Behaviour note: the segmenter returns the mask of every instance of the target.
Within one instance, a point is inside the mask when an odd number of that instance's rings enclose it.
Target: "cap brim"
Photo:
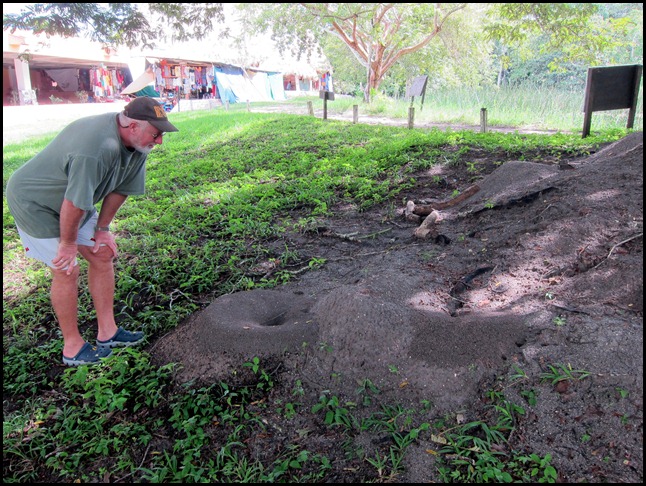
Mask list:
[[[147,120],[150,124],[162,132],[175,132],[180,131],[175,126],[168,121],[166,120]]]

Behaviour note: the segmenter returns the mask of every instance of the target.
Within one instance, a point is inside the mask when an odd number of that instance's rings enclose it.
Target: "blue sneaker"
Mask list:
[[[101,348],[127,347],[136,345],[142,342],[145,337],[144,333],[140,331],[133,332],[125,330],[123,327],[119,327],[116,333],[111,339],[104,341],[97,340],[97,346]]]
[[[63,363],[69,366],[74,366],[95,364],[99,363],[102,359],[106,358],[112,354],[112,350],[109,348],[103,348],[90,345],[89,343],[85,343],[76,356],[69,358],[63,355]]]

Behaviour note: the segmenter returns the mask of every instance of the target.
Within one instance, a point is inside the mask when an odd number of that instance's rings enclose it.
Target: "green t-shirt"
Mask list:
[[[68,199],[78,208],[87,211],[81,222],[81,227],[96,211],[95,205],[113,192],[125,195],[144,195],[145,183],[145,163],[147,155],[137,151],[130,151],[124,145],[118,133],[116,113],[107,113],[77,120],[68,125],[39,153],[14,172],[7,183],[6,190],[7,203],[17,226],[31,236],[38,238],[54,238],[60,236],[59,220],[63,200]]]

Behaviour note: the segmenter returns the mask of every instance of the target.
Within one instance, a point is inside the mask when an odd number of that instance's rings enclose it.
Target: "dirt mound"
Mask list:
[[[462,202],[439,212],[430,234],[422,239],[414,234],[420,223],[405,219],[404,207],[393,216],[387,207],[360,213],[355,208],[341,207],[315,234],[291,234],[289,246],[302,254],[327,259],[324,268],[304,274],[297,280],[273,291],[255,290],[222,297],[154,345],[151,351],[158,363],[181,362],[178,381],[225,379],[234,364],[259,356],[281,362],[284,383],[300,379],[314,391],[327,390],[353,399],[357,385],[370,379],[387,399],[413,404],[430,399],[436,417],[459,409],[475,420],[485,391],[521,369],[527,374],[522,386],[506,386],[506,395],[525,404],[522,392],[531,389],[540,395],[515,437],[514,448],[551,455],[563,481],[639,482],[643,471],[643,133],[632,134],[584,159],[539,163],[508,161],[500,165],[499,155],[479,154],[477,181],[462,163],[418,173],[417,186],[405,197],[418,205],[450,200],[452,192],[477,185],[477,192]],[[557,389],[540,377],[557,364],[591,373],[588,378]],[[428,481],[432,460],[421,442],[419,454],[409,459],[407,482]],[[433,184],[439,176],[446,184]]]

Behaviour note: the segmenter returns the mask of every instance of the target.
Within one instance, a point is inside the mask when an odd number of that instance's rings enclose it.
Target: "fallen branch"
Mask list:
[[[434,233],[435,233],[433,226],[437,221],[441,220],[441,215],[435,210],[428,214],[420,226],[415,230],[414,235],[420,238],[425,238]]]
[[[359,232],[355,232],[344,234],[333,232],[335,233],[330,233],[330,236],[335,236],[339,238],[344,239],[351,241],[359,241],[363,239],[369,238],[373,238],[378,235],[392,231],[391,227],[383,230],[369,234],[365,235],[357,236]]]
[[[145,461],[151,446],[152,445],[148,444],[142,460],[139,466],[136,470],[131,472],[120,478],[114,481],[116,483],[120,482],[132,475],[137,471],[141,469]]]
[[[429,215],[434,210],[442,210],[456,205],[462,202],[477,193],[481,188],[477,185],[473,185],[468,188],[462,193],[449,201],[433,203],[428,205],[415,205],[412,211],[413,214],[420,215]]]
[[[628,242],[640,237],[643,237],[643,232],[642,232],[618,243],[613,246],[607,256],[600,262],[594,267],[592,267],[596,269],[598,267],[607,260],[608,260],[616,248]]]

